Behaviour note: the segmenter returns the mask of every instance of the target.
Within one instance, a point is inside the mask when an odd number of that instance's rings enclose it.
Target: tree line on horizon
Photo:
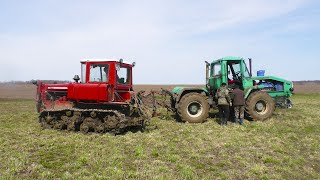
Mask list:
[[[34,81],[40,81],[46,84],[62,84],[69,83],[72,81],[62,80],[32,80],[28,81],[1,81],[0,83],[3,84],[33,84]]]

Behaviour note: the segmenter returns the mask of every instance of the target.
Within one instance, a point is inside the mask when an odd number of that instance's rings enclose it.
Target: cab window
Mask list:
[[[117,83],[120,84],[129,84],[130,82],[130,69],[125,67],[119,67],[118,65],[117,70]]]
[[[221,65],[219,62],[218,64],[214,64],[213,67],[213,76],[217,76],[221,75]]]
[[[109,74],[109,65],[105,64],[93,64],[91,65],[90,66],[90,70],[89,81],[92,82],[108,82],[109,78],[108,76]]]

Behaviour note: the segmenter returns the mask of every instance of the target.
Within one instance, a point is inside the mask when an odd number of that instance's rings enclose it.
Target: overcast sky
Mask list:
[[[0,81],[42,79],[71,80],[75,74],[80,74],[80,60],[86,58],[122,58],[126,61],[137,63],[134,72],[134,84],[201,84],[205,82],[205,60],[210,61],[226,56],[239,56],[253,59],[254,72],[261,69],[266,70],[266,75],[272,75],[282,77],[289,80],[316,80],[320,79],[319,71],[320,67],[320,1],[312,0],[202,0],[195,1],[181,0],[113,0],[37,0],[0,0]]]

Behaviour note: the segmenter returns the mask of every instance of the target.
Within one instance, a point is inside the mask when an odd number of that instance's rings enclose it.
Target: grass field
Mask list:
[[[80,179],[320,179],[320,94],[303,95],[296,95],[292,98],[295,104],[294,109],[277,109],[273,117],[265,122],[252,122],[246,121],[244,126],[230,124],[226,127],[221,127],[213,118],[202,124],[189,124],[177,123],[172,119],[164,120],[157,118],[152,119],[151,123],[147,128],[146,132],[127,133],[123,135],[115,136],[108,134],[86,134],[53,130],[43,130],[38,123],[34,102],[30,100],[0,100],[0,179],[48,179],[52,178],[69,179],[75,178]]]

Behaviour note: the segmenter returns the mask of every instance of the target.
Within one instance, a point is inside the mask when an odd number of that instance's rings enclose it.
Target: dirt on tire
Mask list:
[[[257,92],[252,93],[249,97],[246,102],[246,111],[248,118],[258,121],[263,121],[271,117],[275,109],[275,102],[271,96],[266,92],[261,91],[257,91]],[[258,104],[256,103],[260,103],[264,106],[260,112],[258,111],[256,105]]]
[[[206,97],[198,93],[191,93],[184,95],[181,99],[178,106],[177,112],[179,116],[183,122],[196,123],[201,123],[205,121],[208,118],[209,114],[209,105],[206,99]],[[193,115],[189,112],[188,112],[190,109],[192,105],[199,107],[198,111]]]

